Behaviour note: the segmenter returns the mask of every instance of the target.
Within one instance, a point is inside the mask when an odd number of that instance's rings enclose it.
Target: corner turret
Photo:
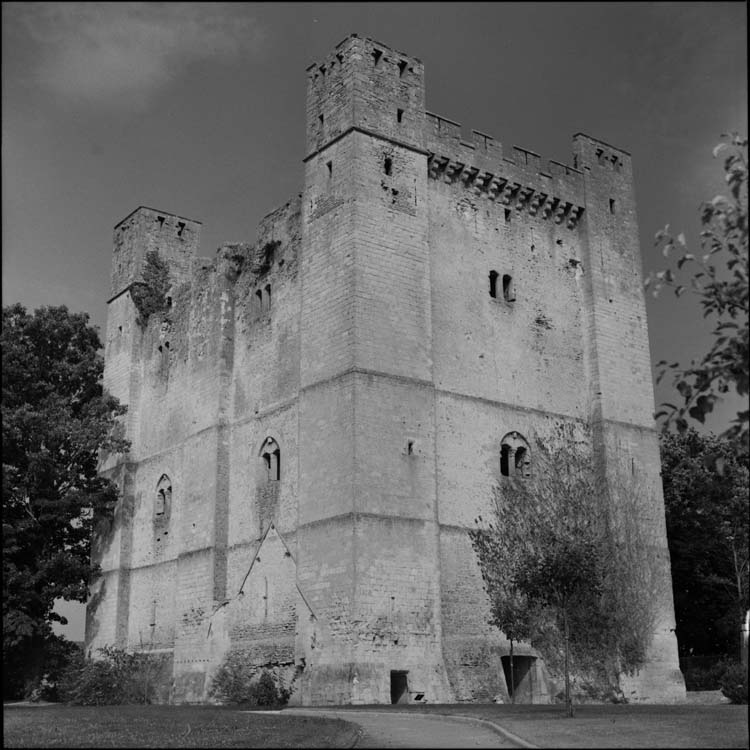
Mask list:
[[[425,110],[424,68],[420,60],[401,53],[369,38],[361,38],[354,34],[339,43],[332,54],[319,63],[314,63],[308,67],[307,116],[307,159],[353,128],[386,137],[404,145],[422,148]]]
[[[161,257],[169,261],[171,276],[173,283],[186,279],[190,271],[192,260],[196,255],[200,244],[201,222],[144,206],[140,206],[118,223],[114,229],[111,292],[111,300],[129,288],[141,275],[144,258],[149,251],[158,251]]]

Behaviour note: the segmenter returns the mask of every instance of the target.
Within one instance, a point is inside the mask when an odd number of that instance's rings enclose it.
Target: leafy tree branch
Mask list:
[[[723,164],[729,196],[719,195],[701,205],[701,254],[690,253],[684,234],[672,235],[668,226],[656,234],[656,244],[667,258],[676,256],[676,271],[670,268],[649,275],[645,283],[656,297],[663,287],[670,287],[678,298],[689,290],[698,297],[705,317],[714,320],[713,342],[708,352],[699,360],[693,360],[688,367],[663,360],[657,363],[657,383],[670,374],[681,399],[681,404],[663,403],[655,417],[665,417],[664,428],[674,425],[682,433],[688,428],[688,417],[703,423],[719,399],[734,388],[740,396],[748,396],[749,383],[748,274],[748,196],[747,139],[735,133],[723,136],[726,140],[714,148],[714,157],[724,154]],[[737,440],[747,453],[750,410],[740,410],[725,434],[727,438]]]

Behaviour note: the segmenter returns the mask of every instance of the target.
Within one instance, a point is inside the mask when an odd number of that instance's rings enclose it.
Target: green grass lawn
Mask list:
[[[193,747],[292,748],[344,748],[352,746],[357,735],[357,727],[343,721],[323,718],[243,712],[229,707],[199,706],[117,706],[85,707],[44,705],[40,706],[4,706],[3,743],[5,747],[94,747],[189,748]]]

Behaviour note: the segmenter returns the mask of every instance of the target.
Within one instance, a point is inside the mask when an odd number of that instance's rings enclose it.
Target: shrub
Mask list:
[[[54,702],[58,700],[58,694],[57,685],[60,678],[70,666],[82,657],[82,652],[79,645],[61,637],[53,636],[42,643],[41,650],[42,654],[36,670],[32,664],[29,670],[29,676],[24,681],[23,698],[34,702],[41,701]]]
[[[136,321],[141,328],[145,328],[151,315],[164,312],[167,308],[166,295],[170,285],[169,278],[169,263],[160,257],[158,251],[147,251],[142,276],[143,280],[134,283],[131,288],[131,296],[138,311]]]
[[[737,704],[748,704],[748,674],[747,667],[739,663],[731,663],[725,665],[725,669],[719,680],[720,689],[725,697],[729,698],[732,703]]]
[[[716,690],[719,689],[719,683],[720,679],[727,667],[728,663],[722,660],[708,666],[698,665],[692,666],[685,668],[684,673],[686,688],[689,691]]]
[[[232,652],[225,659],[215,674],[208,694],[223,703],[242,704],[253,706],[278,706],[286,704],[291,693],[283,687],[273,672],[249,663],[247,657],[241,652]]]
[[[158,678],[164,664],[164,656],[145,653],[130,653],[125,650],[112,647],[105,647],[98,650],[102,655],[102,659],[80,658],[72,661],[61,677],[57,685],[57,689],[60,700],[77,705],[147,704],[152,702],[157,695]]]

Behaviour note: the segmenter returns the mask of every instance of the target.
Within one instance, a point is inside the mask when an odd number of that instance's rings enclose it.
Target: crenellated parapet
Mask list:
[[[551,160],[544,166],[538,153],[514,145],[510,156],[504,156],[502,145],[491,136],[476,130],[472,130],[472,142],[462,141],[460,124],[429,112],[425,116],[425,146],[428,152],[428,173],[431,178],[450,184],[458,184],[478,196],[519,211],[527,211],[530,215],[552,220],[569,228],[576,227],[584,209],[583,173],[577,168]]]
[[[439,180],[448,184],[459,184],[477,196],[519,211],[527,211],[530,215],[552,220],[557,224],[564,224],[570,229],[575,228],[584,210],[579,195],[562,197],[553,193],[553,185],[540,182],[535,185],[525,184],[507,168],[503,172],[495,173],[446,156],[430,153],[428,157],[428,174],[431,179]],[[546,175],[540,174],[543,179]]]

